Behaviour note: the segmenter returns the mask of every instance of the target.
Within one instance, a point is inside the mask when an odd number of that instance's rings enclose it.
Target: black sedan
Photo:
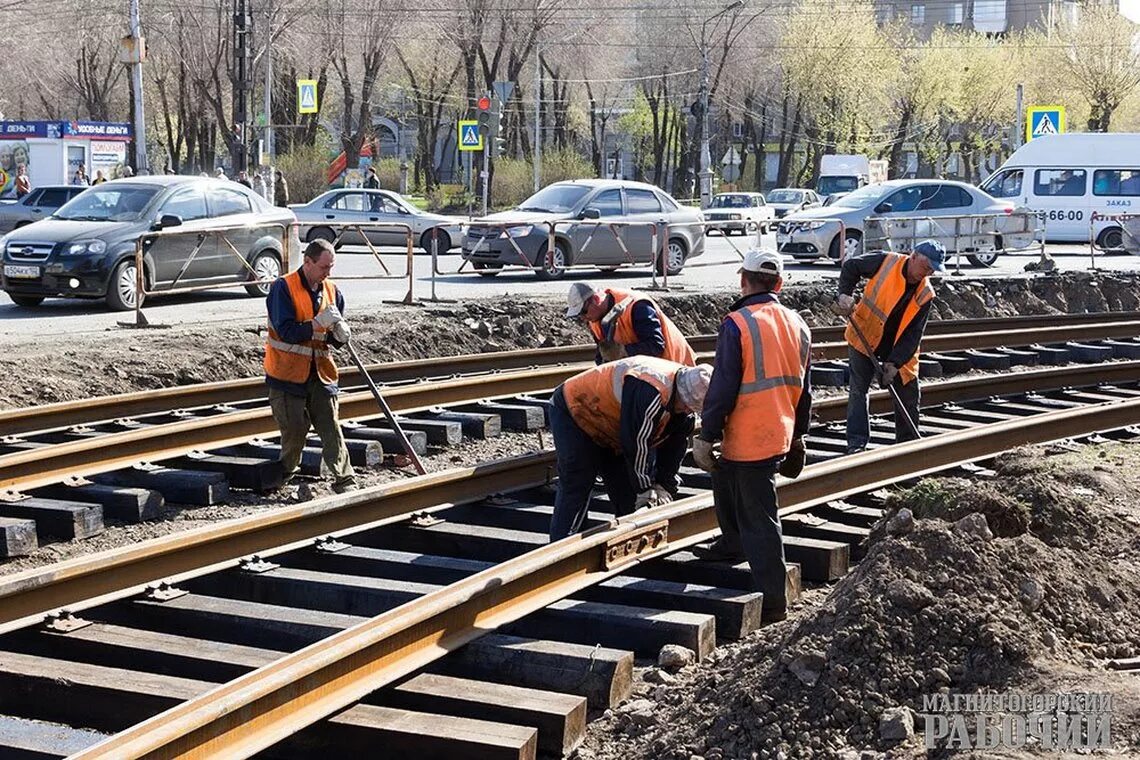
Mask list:
[[[0,286],[18,306],[37,306],[47,297],[103,298],[112,310],[132,309],[137,304],[135,246],[140,236],[144,237],[144,274],[147,291],[159,291],[190,286],[222,285],[277,278],[283,269],[283,230],[296,221],[291,211],[275,207],[243,185],[220,179],[178,176],[143,176],[112,181],[90,188],[57,210],[51,217],[0,237],[3,265]],[[269,286],[249,284],[246,289],[252,295],[265,295]],[[238,227],[223,234],[202,234],[219,227]],[[183,234],[147,235],[152,232],[173,230]]]

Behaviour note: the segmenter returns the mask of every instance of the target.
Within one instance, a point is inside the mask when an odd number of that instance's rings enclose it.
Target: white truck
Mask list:
[[[869,184],[874,184],[887,181],[887,162],[883,160],[871,160],[862,155],[852,155],[832,154],[821,156],[820,176],[816,189],[817,193],[824,197],[837,193],[847,193]]]

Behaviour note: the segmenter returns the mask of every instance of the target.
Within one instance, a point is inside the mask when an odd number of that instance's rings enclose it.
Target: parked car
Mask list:
[[[0,286],[18,306],[38,306],[47,297],[104,298],[112,310],[133,309],[136,303],[135,245],[140,236],[144,237],[144,273],[147,290],[172,289],[176,286],[226,284],[280,276],[283,260],[282,227],[295,223],[293,212],[274,207],[247,187],[227,180],[181,176],[142,176],[111,181],[85,190],[45,220],[0,236],[3,264]],[[227,225],[247,225],[241,229],[225,232],[225,236],[192,234]],[[250,295],[266,295],[269,285],[247,285]],[[147,233],[172,229],[187,233],[147,237]],[[233,245],[258,276],[254,277],[229,247]]]
[[[698,209],[681,206],[668,194],[654,186],[637,182],[614,180],[583,179],[555,183],[542,189],[514,209],[471,222],[464,240],[462,256],[483,276],[495,276],[507,265],[524,264],[537,267],[536,274],[543,279],[561,278],[570,265],[590,264],[611,271],[627,261],[626,249],[635,264],[653,262],[652,226],[664,218],[670,226],[665,259],[657,265],[672,275],[679,273],[687,261],[704,253],[703,216]],[[626,250],[606,226],[606,222],[637,222],[642,224],[616,227]],[[549,221],[556,221],[554,249],[548,249]]]
[[[780,222],[777,229],[777,243],[781,251],[797,259],[812,260],[823,257],[839,262],[841,258],[839,222],[826,220],[841,220],[844,227],[843,258],[862,253],[866,223],[873,218],[958,216],[969,214],[1010,214],[1015,209],[1013,204],[994,199],[976,187],[959,182],[928,180],[894,180],[859,188],[837,199],[829,206],[805,210],[789,216]],[[975,265],[990,266],[997,259],[997,250],[968,250],[968,257]],[[946,248],[951,253],[952,244]]]
[[[384,190],[346,188],[325,192],[306,204],[292,204],[288,207],[293,211],[301,225],[299,232],[300,240],[307,242],[317,238],[332,241],[341,233],[338,245],[365,245],[364,235],[356,231],[345,231],[328,223],[384,223],[411,226],[414,243],[427,252],[431,253],[433,229],[438,236],[438,251],[444,254],[462,240],[464,220],[420,210],[396,193]],[[373,245],[402,246],[406,244],[406,231],[398,227],[387,229],[379,228],[366,231],[368,239]]]
[[[19,200],[0,201],[0,233],[5,233],[33,222],[47,218],[57,209],[88,188],[84,186],[54,185],[37,187]]]
[[[782,218],[787,215],[808,208],[815,207],[821,204],[820,196],[814,190],[794,188],[778,188],[768,192],[766,196],[767,203],[774,211],[776,218]]]
[[[757,229],[760,224],[771,221],[775,218],[775,211],[766,203],[764,195],[752,192],[718,193],[703,214],[708,222],[719,222],[715,225],[708,225],[707,231],[717,230],[726,236],[732,232],[738,232],[742,235]]]

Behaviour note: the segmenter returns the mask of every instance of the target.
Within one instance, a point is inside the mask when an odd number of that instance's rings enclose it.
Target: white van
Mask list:
[[[1035,138],[1014,152],[1006,162],[980,186],[994,198],[1006,199],[1044,214],[1046,237],[1051,242],[1089,242],[1091,232],[1099,247],[1118,250],[1123,244],[1121,224],[1111,218],[1115,215],[1140,212],[1140,133],[1072,133]]]

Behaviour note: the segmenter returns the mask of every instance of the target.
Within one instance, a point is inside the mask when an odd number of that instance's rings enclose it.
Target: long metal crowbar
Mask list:
[[[848,318],[847,323],[853,330],[865,350],[865,354],[869,357],[873,364],[881,382],[884,375],[883,365],[875,354],[864,334],[855,321]],[[903,403],[899,394],[892,382],[886,386],[894,401],[896,410],[900,411],[907,422],[911,431],[916,438],[922,438],[915,420],[911,416],[909,411]]]
[[[426,474],[426,469],[410,443],[406,435],[397,421],[394,414],[386,401],[382,396],[352,344],[348,342],[346,346],[354,363],[361,373],[371,392],[379,404],[386,418],[396,433],[405,451],[411,460],[418,474]]]

